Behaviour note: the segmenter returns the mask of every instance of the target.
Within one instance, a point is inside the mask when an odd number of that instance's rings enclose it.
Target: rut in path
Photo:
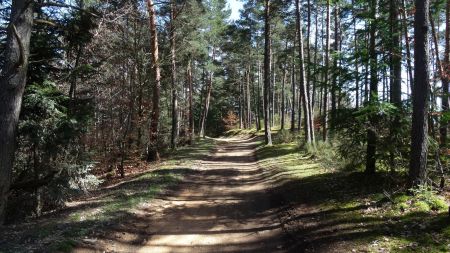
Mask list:
[[[257,145],[254,140],[222,140],[208,158],[202,161],[198,167],[189,169],[183,180],[177,188],[167,192],[136,212],[133,216],[123,220],[123,222],[105,233],[104,237],[95,242],[95,246],[88,246],[76,249],[75,252],[90,252],[94,251],[119,252],[230,252],[286,252],[285,246],[284,233],[278,219],[276,202],[269,192],[271,187],[271,172],[257,166],[254,152]]]

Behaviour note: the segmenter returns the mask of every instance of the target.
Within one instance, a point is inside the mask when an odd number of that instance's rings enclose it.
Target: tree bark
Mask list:
[[[271,72],[271,58],[270,41],[271,37],[270,20],[270,4],[271,4],[270,0],[265,0],[265,42],[264,65],[264,106],[265,104],[264,113],[264,117],[265,139],[265,143],[268,145],[272,145],[271,131],[269,119],[270,115],[270,107],[269,103],[270,97],[270,84],[271,80],[270,76]]]
[[[326,15],[326,38],[325,59],[325,68],[323,94],[323,140],[325,143],[328,139],[328,91],[329,73],[329,69],[330,65],[329,61],[330,41],[330,0],[327,0],[326,9],[327,14]]]
[[[285,130],[285,110],[286,112],[285,103],[285,85],[287,77],[287,73],[286,68],[283,67],[282,87],[281,94],[281,129]]]
[[[408,75],[410,80],[410,89],[413,90],[414,79],[412,65],[411,49],[409,39],[408,31],[407,16],[405,0],[402,0],[402,10],[403,17],[402,22],[403,20],[403,26],[406,52],[407,68]]]
[[[189,145],[193,145],[194,131],[194,124],[193,105],[193,89],[192,70],[192,65],[191,60],[189,57],[187,71],[187,75],[189,91],[188,95],[189,105],[189,117],[188,115],[189,121],[189,134],[188,132],[189,138]]]
[[[250,68],[248,65],[246,72],[246,90],[247,100],[246,98],[247,106],[247,121],[247,128],[251,128],[252,122],[251,104],[250,85]]]
[[[376,18],[377,12],[377,0],[371,0],[370,4],[370,8],[372,12],[371,15],[370,33],[369,52],[370,77],[369,98],[372,104],[377,103],[378,99],[378,75],[376,45],[376,40],[377,22]],[[365,172],[369,174],[375,173],[376,167],[376,152],[377,138],[376,133],[374,128],[377,122],[375,115],[369,115],[370,126],[367,133],[367,145],[366,164],[366,168]]]
[[[305,73],[304,58],[302,29],[300,2],[299,0],[296,0],[296,11],[297,33],[299,45],[300,81],[300,90],[302,98],[303,107],[305,124],[304,128],[305,130],[305,140],[308,144],[312,142],[311,127],[311,108],[307,86],[306,74]]]
[[[450,67],[450,0],[447,0],[446,7],[446,19],[445,24],[446,22],[445,43],[445,50],[444,54],[443,65],[440,69],[441,73],[442,91],[442,109],[443,113],[448,113],[450,101],[449,103],[449,91],[450,75],[449,71]],[[441,120],[440,131],[440,143],[441,147],[446,148],[447,144],[448,123]]]
[[[0,172],[0,224],[4,223],[5,217],[8,194],[10,186],[16,146],[16,139],[19,116],[20,114],[23,94],[27,78],[27,74],[29,53],[31,33],[33,24],[33,2],[24,0],[12,0],[10,22],[7,32],[7,39],[5,53],[5,64],[2,69],[0,80]]]
[[[401,83],[402,59],[401,44],[400,37],[401,31],[399,27],[399,7],[398,0],[390,0],[390,4],[391,40],[392,45],[390,46],[391,54],[391,72],[391,76],[390,84],[391,82],[390,93],[390,99],[393,104],[398,107],[401,107]]]
[[[170,35],[171,58],[171,74],[172,96],[172,117],[171,140],[171,148],[176,150],[178,139],[178,135],[179,131],[178,126],[178,93],[177,89],[178,89],[176,81],[176,44],[175,35],[176,37],[174,21],[175,23],[175,4],[174,0],[172,0],[170,6],[171,10],[170,11],[170,30],[169,37]]]
[[[154,84],[152,88],[152,105],[151,120],[149,137],[149,141],[147,149],[147,161],[159,161],[160,159],[158,147],[158,143],[160,110],[160,100],[161,78],[160,70],[158,38],[157,34],[156,23],[156,13],[155,13],[153,0],[147,0],[147,5],[149,16],[150,40],[151,44],[152,66],[152,70],[154,73]]]
[[[207,80],[206,95],[205,100],[203,113],[202,114],[201,121],[200,136],[204,138],[205,136],[206,121],[209,110],[211,94],[212,90],[213,75],[213,71],[211,70],[209,74],[208,81]],[[213,47],[212,52],[212,60],[214,63],[215,55],[215,50]]]
[[[293,53],[292,58],[292,64],[291,77],[291,81],[292,89],[291,87],[292,97],[292,106],[291,121],[291,125],[290,130],[293,131],[295,130],[296,110],[296,100],[297,102],[296,94],[295,75],[295,69],[296,71],[295,62],[295,54],[296,42],[297,34],[294,39]],[[298,32],[296,28],[296,33]]]
[[[409,186],[412,187],[424,184],[426,183],[427,161],[428,147],[427,143],[428,129],[428,117],[430,88],[429,71],[429,55],[428,51],[429,45],[429,0],[415,0],[415,6],[414,39],[415,43],[414,48],[414,63],[415,69],[414,73],[413,100],[412,130],[411,135],[411,148],[409,172]]]

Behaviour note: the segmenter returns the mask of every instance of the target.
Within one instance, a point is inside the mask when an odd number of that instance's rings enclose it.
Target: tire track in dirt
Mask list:
[[[136,210],[134,214],[124,219],[121,223],[107,231],[91,245],[80,246],[74,252],[150,252],[155,253],[178,252],[286,252],[285,245],[285,234],[279,221],[278,213],[279,209],[270,193],[272,172],[258,167],[254,153],[257,146],[256,139],[222,139],[211,154],[206,159],[202,160],[197,168],[190,168],[186,173],[182,182],[174,189],[167,191],[156,199]]]

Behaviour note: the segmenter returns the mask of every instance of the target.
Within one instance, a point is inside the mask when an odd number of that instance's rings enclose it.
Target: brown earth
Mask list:
[[[76,248],[73,252],[150,252],[154,253],[177,252],[285,252],[294,250],[288,248],[287,236],[280,223],[279,216],[282,200],[271,191],[273,174],[270,170],[259,167],[254,154],[257,143],[255,139],[246,140],[232,139],[220,140],[216,148],[206,159],[202,160],[198,168],[191,168],[177,187],[167,191],[154,200],[136,210],[132,216],[124,218],[121,223],[105,230],[97,238],[85,239],[81,245]]]

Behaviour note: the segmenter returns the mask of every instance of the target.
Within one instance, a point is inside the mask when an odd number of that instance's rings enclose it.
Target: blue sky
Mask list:
[[[239,14],[240,9],[244,8],[243,7],[243,3],[239,0],[227,0],[228,3],[232,11],[230,18],[230,20],[235,20],[239,19],[240,15]]]

